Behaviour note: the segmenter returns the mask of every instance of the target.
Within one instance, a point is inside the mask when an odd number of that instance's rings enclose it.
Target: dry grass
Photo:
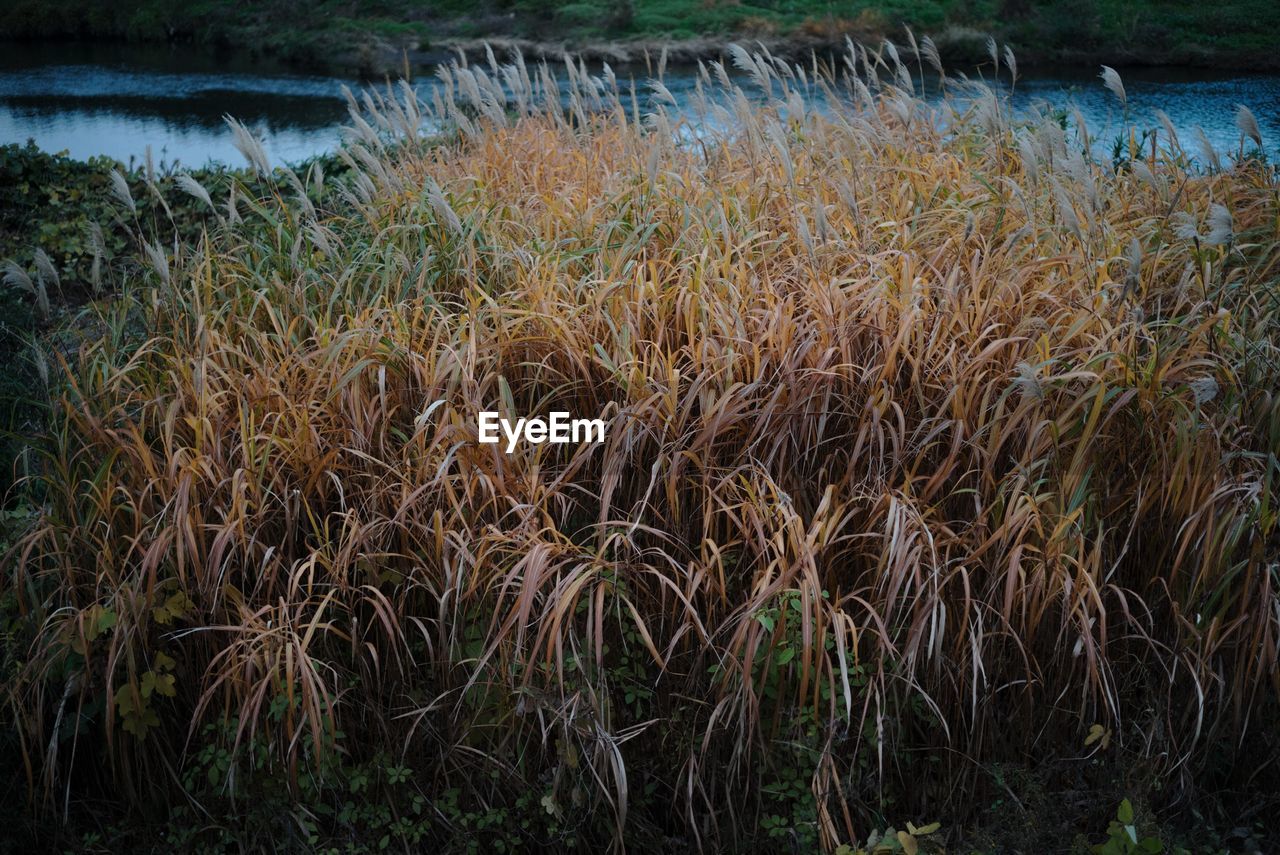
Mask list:
[[[279,197],[218,202],[222,225],[198,246],[149,246],[149,270],[111,311],[146,322],[146,343],[126,348],[113,335],[85,348],[71,369],[45,476],[46,514],[14,559],[13,579],[43,629],[13,698],[24,712],[33,786],[53,795],[75,744],[104,740],[110,778],[132,792],[166,781],[200,723],[230,716],[246,734],[267,732],[285,768],[340,729],[351,752],[382,748],[425,760],[439,786],[495,769],[523,782],[555,769],[581,782],[588,804],[626,829],[639,767],[689,836],[713,848],[754,823],[762,755],[808,727],[818,751],[812,783],[824,846],[864,836],[882,787],[914,781],[909,809],[936,813],[963,799],[977,762],[1078,753],[1091,724],[1106,724],[1118,745],[1188,783],[1209,757],[1246,750],[1276,698],[1280,610],[1276,564],[1278,205],[1275,172],[1252,161],[1203,175],[1175,145],[1137,151],[1121,170],[1091,159],[1053,120],[1017,122],[988,94],[931,109],[906,89],[917,69],[898,68],[891,55],[853,51],[856,79],[740,53],[738,61],[773,93],[759,106],[708,71],[693,126],[662,102],[645,116],[609,82],[568,70],[566,110],[546,108],[549,71],[522,66],[453,69],[434,108],[393,96],[365,101],[343,213],[307,211],[293,185],[322,178],[277,174]],[[522,447],[510,456],[475,441],[478,410],[524,415],[560,409],[610,422],[604,445]],[[122,706],[68,742],[50,738],[56,716],[124,689],[155,711],[142,739],[122,732]],[[458,129],[443,145],[394,144],[427,117]],[[161,653],[173,658],[173,698],[142,690]],[[926,783],[906,760],[916,748],[941,758]]]

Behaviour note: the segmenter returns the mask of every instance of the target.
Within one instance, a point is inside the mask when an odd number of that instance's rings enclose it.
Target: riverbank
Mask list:
[[[1270,292],[1280,251],[1274,169],[1260,156],[1201,171],[1171,133],[1149,152],[1137,128],[1125,128],[1114,160],[1044,113],[1029,127],[963,99],[934,106],[896,88],[830,110],[794,89],[757,105],[730,82],[705,84],[734,115],[684,147],[666,101],[639,119],[621,87],[567,83],[572,122],[519,65],[483,75],[443,74],[439,99],[368,102],[343,164],[271,170],[259,144],[237,133],[253,172],[122,175],[9,150],[34,188],[80,179],[86,194],[15,192],[38,215],[64,198],[105,230],[78,262],[31,256],[14,275],[37,308],[77,276],[108,295],[75,312],[80,347],[52,347],[30,390],[46,407],[16,519],[2,530],[0,762],[0,851],[547,852],[886,852],[917,852],[1262,851],[1277,813],[1274,564],[1277,311]],[[607,442],[570,448],[534,443],[504,454],[476,441],[476,412],[604,418]],[[779,85],[792,69],[756,56],[741,61]],[[463,131],[423,145],[423,126]]]
[[[192,44],[210,51],[236,50],[275,58],[295,66],[381,74],[411,65],[432,66],[456,50],[480,52],[486,43],[535,57],[560,57],[564,52],[613,62],[637,60],[666,51],[672,60],[692,61],[719,56],[730,40],[760,41],[776,54],[806,56],[810,52],[842,48],[846,35],[865,42],[902,37],[906,28],[932,35],[948,62],[983,59],[988,33],[1012,47],[1025,67],[1041,64],[1176,65],[1262,71],[1280,69],[1269,2],[1251,0],[1220,6],[1187,2],[1092,0],[1037,2],[1033,0],[945,0],[908,4],[896,2],[836,4],[803,0],[784,5],[761,1],[732,3],[673,0],[611,3],[552,0],[481,0],[477,2],[402,0],[324,0],[301,14],[291,0],[269,0],[246,8],[229,0],[179,4],[170,0],[129,0],[108,6],[86,0],[19,0],[0,11],[0,30],[7,38],[30,41],[62,40]]]

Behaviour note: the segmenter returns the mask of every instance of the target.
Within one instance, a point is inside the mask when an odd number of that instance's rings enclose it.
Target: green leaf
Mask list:
[[[612,373],[617,374],[618,370],[616,365],[605,350],[599,343],[594,343],[594,349],[595,353],[600,362]]]
[[[178,591],[167,598],[163,604],[153,609],[153,616],[160,624],[168,624],[175,618],[181,617],[189,611],[194,604],[184,591]]]
[[[102,633],[108,631],[116,625],[118,621],[118,617],[114,610],[106,608],[102,608],[99,613],[96,623],[98,633]]]
[[[140,697],[131,685],[127,684],[120,687],[115,694],[114,700],[122,719],[124,730],[139,738],[143,738],[150,727],[158,726],[160,722],[157,715],[147,702],[145,694]]]
[[[124,731],[131,733],[138,738],[144,738],[148,729],[159,725],[159,720],[155,713],[148,708],[143,710],[140,714],[124,718]]]
[[[1132,823],[1134,818],[1134,812],[1131,802],[1126,798],[1121,803],[1117,812],[1117,818],[1121,823],[1126,824]]]
[[[170,674],[160,674],[155,677],[156,692],[161,695],[167,697],[176,697],[175,676]]]
[[[120,714],[126,717],[132,715],[136,709],[135,696],[130,685],[124,685],[118,688],[114,697],[114,701]]]

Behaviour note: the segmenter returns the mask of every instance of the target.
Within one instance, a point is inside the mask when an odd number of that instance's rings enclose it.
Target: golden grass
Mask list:
[[[34,785],[53,787],[70,749],[50,739],[55,716],[84,701],[133,692],[156,716],[129,735],[119,703],[80,741],[105,738],[110,777],[135,792],[165,780],[200,723],[231,716],[245,734],[266,732],[286,765],[339,729],[351,751],[404,750],[455,782],[494,767],[524,782],[569,763],[622,834],[638,768],[655,781],[688,832],[707,846],[758,806],[756,759],[798,728],[817,728],[814,790],[824,846],[855,839],[877,807],[878,782],[913,778],[902,757],[919,748],[943,758],[929,775],[972,782],[974,761],[1077,753],[1091,724],[1104,723],[1123,747],[1189,779],[1211,752],[1238,752],[1275,704],[1280,611],[1276,566],[1278,198],[1274,171],[1253,161],[1199,174],[1174,142],[1137,150],[1120,170],[1090,158],[1052,120],[1017,122],[989,95],[928,109],[889,56],[853,52],[860,82],[755,56],[738,58],[773,94],[761,105],[705,76],[699,133],[661,102],[645,117],[611,85],[570,67],[566,110],[545,107],[549,73],[517,66],[445,72],[449,95],[432,107],[390,98],[367,100],[341,212],[306,211],[281,172],[277,198],[245,199],[200,246],[166,247],[112,312],[146,322],[147,341],[128,348],[112,335],[84,348],[69,375],[45,475],[46,513],[15,559],[14,581],[44,629],[13,697],[24,712]],[[560,409],[610,422],[604,445],[520,447],[512,456],[475,441],[478,410],[524,415]],[[391,143],[425,114],[460,129],[440,146]],[[142,693],[161,653],[173,658],[174,697]],[[1228,211],[1230,233],[1205,238],[1212,204]],[[948,796],[922,783],[911,806],[935,810]],[[817,109],[821,89],[848,91],[838,107]]]

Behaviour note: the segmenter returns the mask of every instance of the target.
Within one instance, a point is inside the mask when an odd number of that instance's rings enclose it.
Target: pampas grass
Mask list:
[[[258,175],[263,177],[271,175],[271,168],[268,156],[262,144],[244,124],[227,114],[223,119],[232,134],[233,144],[239,153],[244,157],[251,168]]]
[[[137,211],[137,207],[127,181],[121,172],[117,169],[112,171],[110,175],[112,193],[131,213],[136,215]]]
[[[12,260],[5,260],[0,266],[3,271],[3,283],[27,292],[35,297],[38,314],[42,319],[50,316],[51,306],[44,277],[39,275],[34,280],[24,268]]]
[[[243,125],[231,124],[247,160],[278,192],[232,187],[225,220],[202,241],[170,247],[150,237],[104,338],[82,346],[58,388],[39,522],[14,552],[9,586],[38,630],[10,693],[40,796],[67,784],[73,752],[96,758],[92,773],[136,797],[181,802],[175,783],[206,723],[230,722],[229,753],[251,743],[289,776],[314,774],[318,756],[403,758],[430,800],[461,784],[488,805],[559,787],[595,845],[673,833],[713,851],[753,838],[781,752],[804,745],[814,838],[827,850],[862,837],[891,790],[909,815],[971,811],[992,763],[1077,758],[1091,725],[1105,723],[1111,747],[1185,788],[1230,755],[1260,759],[1276,698],[1280,600],[1274,568],[1280,321],[1269,287],[1280,269],[1274,175],[1260,163],[1197,175],[1179,157],[1152,154],[1139,174],[1094,161],[1050,119],[1014,122],[991,92],[935,109],[898,86],[879,93],[876,55],[852,46],[840,77],[812,75],[738,46],[730,54],[766,100],[757,106],[707,71],[698,134],[658,98],[644,116],[615,78],[512,64],[479,73],[455,62],[431,105],[402,90],[352,102],[369,131],[349,143],[329,208],[292,203],[300,179],[273,172]],[[475,441],[479,410],[526,416],[559,409],[609,423],[602,445],[523,445],[509,455]],[[96,702],[100,719],[67,718],[61,742],[50,731],[58,711]],[[828,110],[804,109],[815,85],[848,95]],[[142,694],[159,672],[172,677],[172,697]],[[1103,81],[1124,102],[1119,76],[1104,68]],[[447,133],[424,146],[418,122]]]
[[[1246,105],[1240,104],[1237,108],[1235,119],[1236,125],[1243,137],[1248,137],[1261,149],[1263,144],[1261,133],[1256,117]]]
[[[212,211],[216,211],[216,207],[208,191],[202,186],[198,180],[188,173],[183,172],[176,175],[176,183],[184,192],[202,202]]]
[[[939,51],[933,39],[926,35],[921,41],[920,51],[924,59],[939,76],[941,78],[945,78],[945,72]]]
[[[1099,76],[1108,90],[1119,100],[1122,106],[1127,110],[1127,95],[1121,77],[1113,68],[1104,65]]]
[[[1016,57],[1013,51],[1009,45],[1005,45],[1003,51],[1004,62],[1009,71],[1011,82],[1011,86],[1016,86],[1018,78],[1018,69]]]

